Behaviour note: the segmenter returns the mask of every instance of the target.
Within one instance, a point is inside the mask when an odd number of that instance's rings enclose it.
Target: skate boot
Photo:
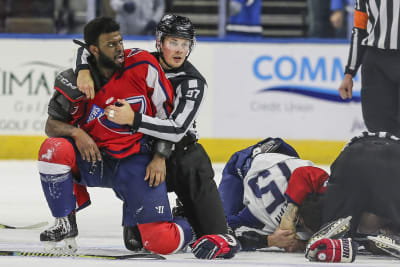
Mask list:
[[[71,213],[70,215],[63,217],[55,219],[55,224],[41,233],[40,236],[40,241],[45,242],[46,250],[57,253],[73,253],[77,251],[77,246],[75,238],[78,234],[78,229],[77,227],[75,213]],[[61,241],[65,241],[65,246],[57,247],[57,244]]]
[[[400,236],[392,235],[379,235],[377,236],[367,236],[367,240],[368,239],[374,242],[376,247],[385,252],[397,258],[400,258]]]
[[[124,242],[125,246],[128,250],[138,252],[143,250],[143,246],[140,233],[138,227],[136,226],[124,226],[123,230],[123,234]]]

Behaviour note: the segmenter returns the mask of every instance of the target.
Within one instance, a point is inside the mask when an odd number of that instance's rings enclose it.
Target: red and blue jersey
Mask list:
[[[86,131],[93,139],[100,149],[117,158],[123,158],[140,151],[140,145],[139,141],[143,137],[143,133],[132,132],[131,127],[127,125],[120,125],[109,121],[104,113],[105,106],[116,104],[117,99],[125,99],[131,106],[133,110],[149,116],[156,117],[163,119],[167,118],[173,107],[173,90],[169,81],[166,77],[155,57],[143,50],[137,49],[127,49],[125,52],[125,65],[123,69],[114,73],[107,83],[102,86],[96,93],[94,99],[90,100],[84,100],[74,103],[71,114],[72,118],[70,123]]]

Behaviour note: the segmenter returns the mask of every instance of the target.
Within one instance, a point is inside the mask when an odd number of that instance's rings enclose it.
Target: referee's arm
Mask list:
[[[345,74],[349,74],[353,77],[355,76],[361,63],[361,61],[365,48],[365,47],[361,45],[361,41],[368,35],[367,30],[368,16],[366,8],[366,0],[357,0],[354,13],[354,23],[352,31],[351,42],[350,48],[347,65],[346,64]]]

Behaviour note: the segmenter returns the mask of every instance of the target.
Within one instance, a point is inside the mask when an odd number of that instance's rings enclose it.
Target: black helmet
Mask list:
[[[158,24],[157,27],[156,31],[166,35],[169,35],[178,37],[186,39],[193,40],[195,39],[195,31],[192,23],[189,18],[182,16],[172,14],[168,14],[163,16],[163,17]]]
[[[165,36],[173,36],[181,38],[191,40],[190,52],[194,45],[196,40],[195,36],[196,34],[192,23],[189,18],[182,16],[171,14],[166,14],[160,21],[157,26],[156,33],[157,48],[159,48],[159,45],[163,40]]]

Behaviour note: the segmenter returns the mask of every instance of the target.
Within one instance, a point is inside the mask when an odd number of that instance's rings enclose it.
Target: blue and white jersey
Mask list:
[[[287,188],[289,179],[294,170],[300,167],[309,166],[315,166],[312,162],[294,157],[276,153],[261,153],[254,158],[252,162],[251,167],[243,181],[244,192],[243,197],[243,203],[251,213],[261,224],[258,228],[268,234],[272,234],[279,225],[281,220],[282,215],[286,209],[287,205],[287,201],[285,197],[285,192]]]

